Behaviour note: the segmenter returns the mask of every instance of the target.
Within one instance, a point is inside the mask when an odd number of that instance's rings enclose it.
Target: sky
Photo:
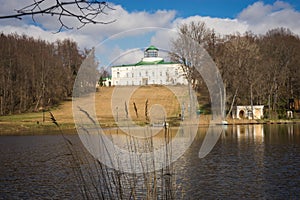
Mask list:
[[[95,47],[97,56],[102,65],[122,64],[126,64],[138,61],[143,55],[143,49],[152,44],[167,51],[170,49],[170,41],[176,37],[176,31],[181,24],[193,21],[202,21],[206,23],[207,27],[213,29],[220,35],[243,33],[250,31],[256,34],[265,34],[268,30],[280,27],[288,28],[294,33],[300,35],[300,0],[264,0],[260,1],[256,0],[171,0],[153,0],[149,1],[141,0],[113,0],[108,4],[115,10],[106,10],[107,15],[100,15],[98,20],[106,22],[113,20],[116,22],[106,25],[99,24],[86,26],[81,29],[76,29],[78,23],[73,19],[63,19],[68,26],[76,27],[72,30],[63,30],[62,32],[54,34],[59,28],[59,24],[56,18],[49,16],[36,16],[34,21],[29,17],[25,17],[21,20],[15,19],[0,19],[0,31],[6,34],[10,33],[25,34],[32,37],[53,42],[59,39],[69,38],[78,43],[80,49]],[[15,9],[19,9],[33,2],[33,0],[0,0],[1,5],[0,10],[0,16],[6,15],[15,14]],[[56,0],[45,0],[47,5],[53,4]]]
[[[147,3],[142,0],[132,0],[128,1],[120,0],[113,1],[117,4],[122,4],[123,8],[129,11],[141,11],[154,12],[159,9],[173,10],[177,11],[177,17],[187,17],[196,15],[225,18],[236,18],[241,11],[250,5],[251,5],[259,1],[257,0],[193,0],[183,1],[177,0],[173,1],[163,0],[152,0]],[[300,2],[296,0],[283,1],[287,3],[292,7],[299,10]],[[274,4],[275,0],[266,0],[262,1],[265,4]]]

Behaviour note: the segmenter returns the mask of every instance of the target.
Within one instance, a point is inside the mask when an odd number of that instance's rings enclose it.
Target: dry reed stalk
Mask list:
[[[141,150],[151,152],[152,158],[150,158],[150,162],[143,163],[143,160],[133,160],[133,157],[130,157],[130,168],[135,169],[134,163],[138,162],[142,163],[143,173],[141,174],[129,174],[109,168],[96,159],[87,157],[84,153],[81,157],[75,149],[71,141],[67,138],[65,136],[61,130],[59,125],[52,113],[50,113],[52,122],[59,128],[70,152],[72,157],[72,162],[74,165],[73,172],[77,179],[83,199],[153,199],[174,199],[173,180],[173,170],[168,166],[158,171],[149,172],[150,169],[155,169],[156,165],[154,157],[154,141],[152,136],[143,141],[140,141],[135,137],[128,135],[126,137],[126,147],[128,152],[137,152]],[[170,144],[170,131],[165,122],[164,130],[165,138],[164,136],[165,148],[165,162],[169,164],[172,150],[171,145],[168,149],[167,144]],[[81,110],[93,124],[96,123],[89,115],[90,114],[82,109]],[[89,130],[85,129],[85,132],[89,133]],[[122,166],[117,166],[121,169]]]

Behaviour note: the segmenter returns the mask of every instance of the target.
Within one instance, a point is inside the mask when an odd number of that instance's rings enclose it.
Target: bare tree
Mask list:
[[[179,27],[179,37],[174,41],[172,41],[172,53],[169,54],[172,60],[178,63],[181,63],[187,79],[192,85],[195,89],[202,81],[201,75],[199,73],[196,69],[196,65],[198,67],[201,61],[202,50],[200,46],[205,48],[207,44],[211,34],[211,30],[207,28],[205,22],[194,22],[194,21],[189,24],[184,24]]]
[[[239,103],[243,103],[253,105],[254,96],[253,94],[254,86],[256,86],[262,78],[262,74],[259,67],[261,67],[260,62],[261,58],[260,56],[259,47],[256,43],[255,37],[251,35],[242,36],[238,35],[234,36],[230,36],[227,41],[220,45],[218,54],[216,58],[216,62],[219,68],[222,72],[223,81],[225,82],[227,94],[229,107],[228,116],[230,115],[234,105],[238,99]]]
[[[213,48],[215,48],[217,38],[215,33],[211,29],[207,28],[204,22],[192,22],[188,24],[184,24],[179,27],[178,36],[172,43],[172,51],[170,54],[171,60],[175,62],[180,63],[185,73],[187,79],[193,88],[195,90],[201,94],[198,98],[199,104],[202,107],[208,112],[214,113],[218,112],[216,108],[220,107],[221,112],[219,116],[223,117],[223,108],[224,110],[223,100],[225,96],[225,92],[223,87],[223,83],[220,76],[215,70],[216,69],[208,50],[211,46],[211,52],[213,52]],[[214,108],[214,110],[210,110],[209,108]]]
[[[54,43],[48,43],[42,40],[36,40],[30,37],[24,35],[20,36],[16,34],[12,34],[8,35],[0,34],[0,93],[0,115],[24,112],[48,108],[71,96],[74,82],[80,66],[86,55],[82,54],[74,41],[68,40],[58,41]]]
[[[60,24],[59,33],[63,29],[72,29],[74,28],[66,24],[65,19],[70,18],[76,19],[79,23],[78,30],[88,24],[108,24],[113,22],[116,20],[106,21],[99,21],[97,17],[101,15],[107,15],[109,10],[115,10],[107,2],[95,0],[84,0],[62,1],[60,0],[50,1],[54,3],[49,5],[49,1],[43,0],[33,0],[33,3],[15,11],[18,13],[12,15],[0,16],[0,19],[15,18],[20,20],[25,16],[31,16],[33,21],[35,22],[35,15],[43,15],[56,16]]]
[[[201,59],[201,51],[199,47],[203,47],[210,55],[220,70],[222,78],[226,88],[228,116],[232,113],[234,105],[241,104],[251,105],[252,109],[254,104],[259,104],[268,105],[269,109],[269,117],[284,117],[286,108],[289,101],[300,97],[300,81],[298,72],[300,56],[300,38],[287,29],[282,28],[271,30],[264,35],[255,35],[249,32],[243,35],[238,34],[225,36],[221,37],[215,34],[214,31],[206,27],[204,22],[190,22],[192,23],[180,25],[177,39],[172,44],[172,48],[171,59],[176,62],[181,63],[186,74],[187,78],[194,88],[200,91],[203,86],[201,77],[196,68],[197,65],[200,69],[209,69]],[[274,115],[271,116],[271,110]]]
[[[299,74],[296,69],[299,65],[297,58],[299,55],[299,44],[300,40],[299,37],[293,35],[289,29],[279,28],[268,31],[261,39],[261,52],[265,59],[264,65],[267,71],[264,78],[268,87],[267,95],[268,93],[268,103],[269,111],[273,111],[274,116],[272,117],[277,117],[278,113],[278,109],[280,109],[282,103],[286,104],[289,98],[293,97],[295,93],[293,88],[296,88],[297,82],[297,73]]]

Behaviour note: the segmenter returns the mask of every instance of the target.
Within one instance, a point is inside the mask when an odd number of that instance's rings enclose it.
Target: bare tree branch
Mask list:
[[[107,2],[95,0],[82,0],[66,1],[56,0],[54,5],[50,5],[46,7],[43,6],[43,3],[46,3],[46,0],[34,0],[34,3],[33,3],[18,10],[16,10],[17,14],[12,15],[0,16],[0,19],[16,18],[21,20],[25,16],[31,16],[33,21],[35,22],[35,15],[44,15],[57,16],[59,21],[60,25],[58,32],[62,31],[64,29],[72,29],[74,28],[69,26],[64,22],[65,17],[75,18],[80,24],[76,29],[80,29],[88,24],[107,24],[115,22],[117,20],[105,21],[100,21],[95,18],[101,15],[109,15],[106,11],[111,10],[115,10]]]

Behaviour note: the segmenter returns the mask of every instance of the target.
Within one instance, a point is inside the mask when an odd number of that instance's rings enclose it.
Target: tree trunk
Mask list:
[[[268,97],[268,108],[269,116],[269,120],[271,117],[271,94],[269,94]]]
[[[3,96],[0,96],[0,115],[3,115]]]
[[[34,111],[38,111],[38,107],[42,98],[42,95],[40,95],[36,103]]]
[[[251,115],[252,121],[254,119],[254,115],[253,102],[253,86],[254,85],[250,84],[250,96],[251,110]]]
[[[226,117],[228,118],[230,115],[232,111],[234,105],[238,90],[238,87],[235,91],[235,93],[233,97],[229,111]]]

